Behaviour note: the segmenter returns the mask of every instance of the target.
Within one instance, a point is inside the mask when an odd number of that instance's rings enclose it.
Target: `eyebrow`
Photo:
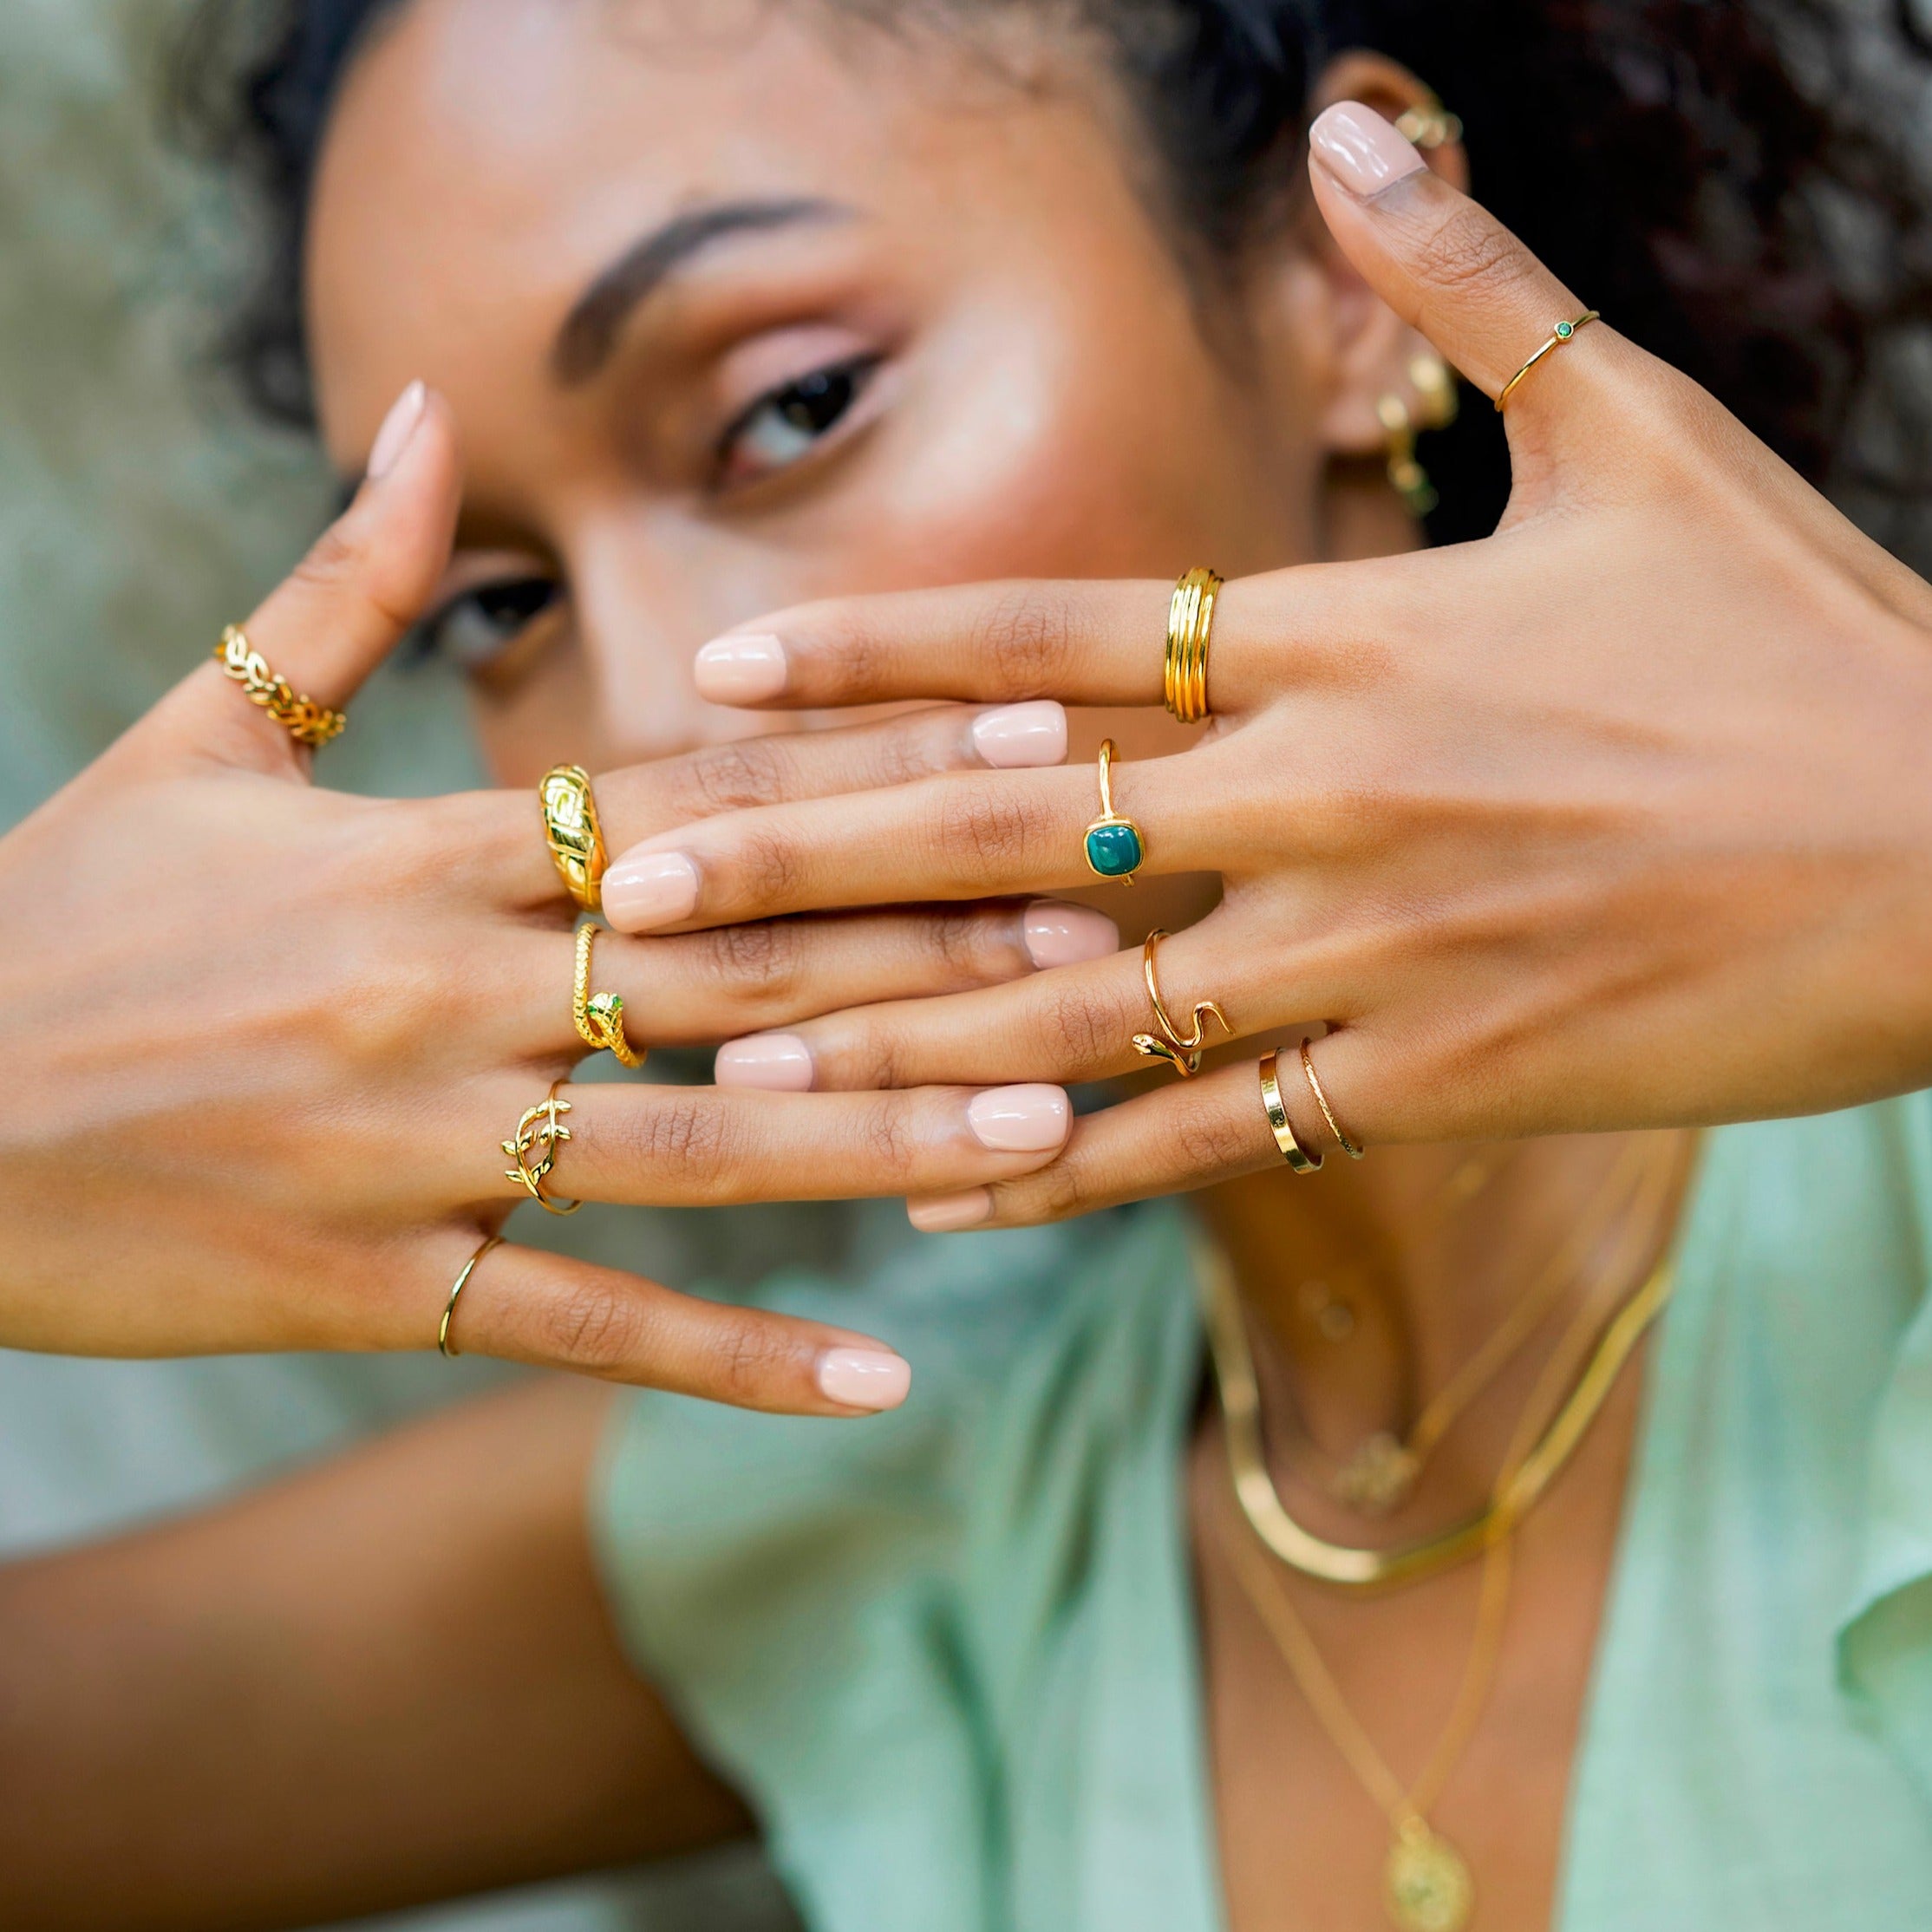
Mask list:
[[[572,308],[558,330],[551,355],[552,371],[563,386],[573,387],[590,380],[606,363],[630,316],[670,277],[702,253],[726,238],[806,224],[849,219],[854,211],[839,203],[818,199],[770,199],[713,204],[676,217],[640,238],[598,275]]]

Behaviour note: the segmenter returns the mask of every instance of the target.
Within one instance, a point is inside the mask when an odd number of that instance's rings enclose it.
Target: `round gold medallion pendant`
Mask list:
[[[1385,1868],[1385,1895],[1389,1917],[1400,1932],[1462,1932],[1471,1920],[1474,1902],[1474,1885],[1468,1866],[1456,1849],[1417,1818],[1407,1820],[1392,1845]]]

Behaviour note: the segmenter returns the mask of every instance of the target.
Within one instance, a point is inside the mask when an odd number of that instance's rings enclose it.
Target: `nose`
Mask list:
[[[746,712],[710,703],[698,695],[692,677],[695,653],[710,636],[762,609],[789,601],[780,593],[756,604],[740,595],[727,601],[730,586],[724,574],[687,550],[680,559],[669,557],[634,523],[622,518],[580,532],[568,560],[577,620],[587,669],[596,736],[609,763],[629,763],[669,756],[720,742],[800,728],[795,714]]]

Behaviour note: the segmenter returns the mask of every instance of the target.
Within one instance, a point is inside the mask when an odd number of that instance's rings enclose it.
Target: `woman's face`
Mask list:
[[[814,5],[680,0],[675,9],[597,0],[413,0],[375,38],[348,78],[322,160],[310,244],[310,328],[324,434],[336,461],[355,473],[393,396],[420,375],[449,398],[463,437],[467,496],[457,556],[432,636],[474,669],[485,748],[504,782],[520,782],[566,757],[600,767],[798,721],[749,718],[700,702],[689,671],[697,645],[756,613],[820,595],[1011,576],[1153,575],[1208,561],[1229,576],[1316,553],[1325,419],[1342,354],[1333,269],[1286,245],[1208,346],[1199,305],[1132,168],[1137,138],[1089,62],[1037,45],[866,27]]]

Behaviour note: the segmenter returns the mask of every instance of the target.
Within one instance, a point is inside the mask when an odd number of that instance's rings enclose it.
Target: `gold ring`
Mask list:
[[[1210,715],[1207,691],[1207,661],[1215,600],[1224,580],[1211,569],[1197,566],[1178,579],[1171,597],[1164,662],[1164,699],[1166,709],[1183,724],[1198,723]]]
[[[1166,1010],[1157,982],[1155,954],[1159,943],[1170,935],[1157,928],[1148,933],[1143,947],[1143,976],[1159,1036],[1145,1033],[1133,1035],[1132,1046],[1144,1056],[1165,1060],[1183,1078],[1191,1077],[1200,1070],[1205,1018],[1211,1015],[1230,1037],[1234,1031],[1219,1006],[1211,1000],[1198,1002],[1192,1011],[1191,1034],[1181,1035]]]
[[[1498,395],[1494,407],[1498,413],[1502,413],[1507,397],[1534,366],[1546,356],[1570,340],[1584,325],[1601,318],[1600,310],[1588,310],[1573,320],[1555,323],[1551,335],[1522,365]]]
[[[624,1002],[615,993],[589,993],[592,950],[599,929],[594,923],[587,920],[578,928],[572,999],[572,1020],[579,1037],[595,1052],[607,1049],[628,1069],[642,1067],[649,1054],[636,1052],[628,1041],[623,1022]]]
[[[1290,1168],[1298,1174],[1319,1172],[1323,1163],[1323,1155],[1310,1156],[1299,1144],[1283,1104],[1278,1086],[1278,1052],[1263,1057],[1259,1063],[1260,1087],[1269,1124],[1276,1144]]]
[[[574,1213],[583,1204],[581,1200],[562,1203],[553,1201],[544,1193],[544,1184],[554,1168],[557,1145],[573,1138],[571,1130],[560,1125],[560,1116],[572,1111],[571,1103],[558,1099],[558,1089],[565,1083],[561,1078],[552,1082],[547,1099],[524,1111],[513,1137],[500,1143],[503,1152],[512,1157],[517,1165],[505,1172],[505,1178],[517,1182],[548,1212],[561,1217]]]
[[[1102,813],[1085,829],[1083,848],[1089,868],[1099,878],[1132,884],[1133,874],[1145,859],[1145,846],[1143,836],[1136,822],[1114,812],[1112,797],[1111,768],[1116,750],[1111,737],[1102,741],[1098,756],[1098,776]]]
[[[1351,1141],[1340,1127],[1314,1068],[1308,1040],[1303,1039],[1300,1049],[1301,1064],[1308,1082],[1327,1125],[1342,1150],[1354,1160],[1363,1159],[1364,1150]]]
[[[499,1235],[487,1238],[467,1261],[458,1276],[448,1296],[439,1326],[437,1346],[440,1353],[447,1359],[453,1359],[460,1352],[450,1345],[449,1335],[451,1323],[458,1299],[481,1260],[494,1248],[501,1243],[503,1237]]]
[[[275,674],[240,628],[232,625],[225,629],[213,653],[229,677],[242,687],[245,695],[302,745],[317,748],[338,737],[346,727],[346,715],[296,692],[286,680]]]
[[[549,771],[539,783],[539,800],[548,846],[559,874],[571,898],[585,911],[596,912],[601,910],[601,881],[608,860],[589,775],[580,766],[561,765]]]

